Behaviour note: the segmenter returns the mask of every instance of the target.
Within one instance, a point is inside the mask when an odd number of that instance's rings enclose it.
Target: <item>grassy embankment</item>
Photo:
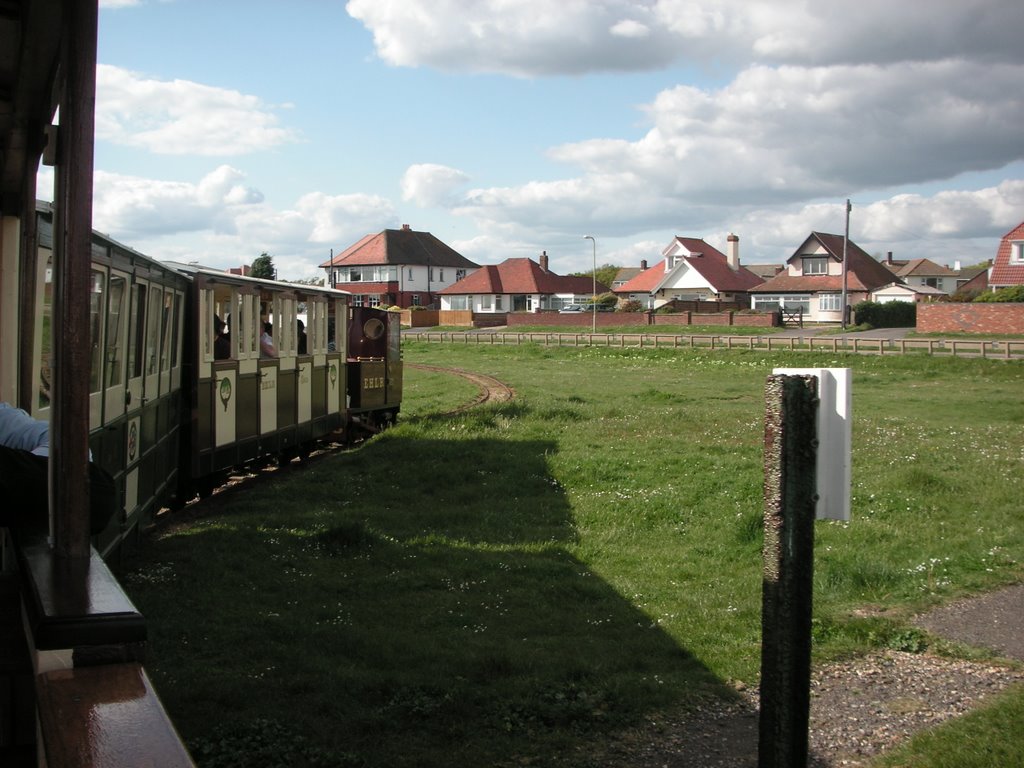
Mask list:
[[[436,414],[473,396],[467,384],[444,374],[407,370],[405,407],[399,426],[351,452],[329,457],[224,499],[215,513],[164,530],[131,565],[127,588],[150,622],[150,669],[170,712],[203,766],[246,765],[471,766],[538,763],[588,766],[589,745],[618,726],[639,722],[651,710],[732,694],[735,681],[757,685],[759,661],[764,380],[773,366],[852,366],[854,425],[853,521],[817,523],[814,638],[818,662],[878,647],[918,646],[929,640],[907,626],[906,617],[940,600],[1022,578],[1024,535],[1020,517],[1024,365],[999,361],[766,353],[469,347],[409,342],[405,360],[472,369],[496,376],[516,388],[515,400],[448,419]],[[287,749],[295,760],[260,763],[255,755]]]

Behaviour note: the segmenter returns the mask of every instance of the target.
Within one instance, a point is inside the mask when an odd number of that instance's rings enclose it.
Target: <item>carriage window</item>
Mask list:
[[[158,373],[159,357],[159,347],[161,335],[162,306],[162,291],[158,288],[152,288],[150,292],[145,354],[145,372],[146,376]]]
[[[170,370],[171,365],[172,347],[172,339],[174,336],[175,321],[174,308],[174,295],[172,291],[166,291],[164,294],[163,309],[161,317],[163,342],[161,349],[161,359],[160,370],[165,372]]]
[[[131,378],[137,378],[142,375],[143,362],[144,320],[145,314],[144,310],[146,299],[146,285],[132,285],[129,318],[128,368]]]
[[[89,392],[94,393],[102,390],[103,370],[102,343],[105,281],[105,276],[101,271],[93,270],[91,274],[90,305],[90,371]]]
[[[114,386],[123,383],[123,368],[122,327],[124,312],[126,281],[125,277],[113,276],[110,281],[109,298],[109,312],[107,320],[106,353],[106,380],[108,386]]]

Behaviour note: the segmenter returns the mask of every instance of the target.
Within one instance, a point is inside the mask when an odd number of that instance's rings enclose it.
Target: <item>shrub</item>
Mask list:
[[[984,292],[973,300],[977,302],[1024,302],[1024,285],[1019,285],[1002,288],[995,291]]]
[[[893,327],[912,327],[916,325],[916,303],[899,301],[883,303],[865,301],[859,303],[853,307],[855,320],[858,325],[868,325],[874,328]]]
[[[643,306],[638,300],[628,300],[621,305],[620,311],[625,312],[639,312],[643,311]]]

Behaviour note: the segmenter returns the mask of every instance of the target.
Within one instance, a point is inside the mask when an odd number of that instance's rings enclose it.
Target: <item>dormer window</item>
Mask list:
[[[1017,264],[1024,264],[1024,241],[1015,241],[1010,243],[1010,263]]]
[[[802,275],[826,275],[828,272],[828,257],[810,256],[804,256],[802,259]]]

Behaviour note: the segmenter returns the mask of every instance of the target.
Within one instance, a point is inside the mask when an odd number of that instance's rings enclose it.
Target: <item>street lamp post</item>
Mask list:
[[[592,242],[593,247],[592,298],[592,334],[596,334],[596,248],[596,239],[592,236],[588,235],[583,238],[588,239]]]

